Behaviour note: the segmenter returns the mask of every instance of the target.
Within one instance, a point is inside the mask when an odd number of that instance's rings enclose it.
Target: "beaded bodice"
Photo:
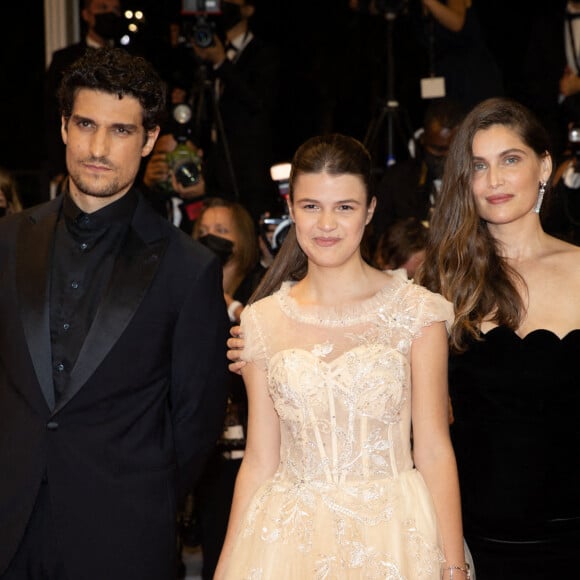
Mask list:
[[[424,326],[437,321],[452,321],[452,307],[447,301],[408,280],[401,270],[385,274],[385,286],[376,294],[360,303],[337,308],[300,307],[291,296],[292,283],[286,282],[277,293],[254,304],[244,310],[242,321],[246,347],[242,358],[260,365],[267,373],[270,393],[281,422],[281,460],[278,476],[325,487],[397,477],[398,473],[413,468],[410,447],[411,410],[410,351],[412,343]]]

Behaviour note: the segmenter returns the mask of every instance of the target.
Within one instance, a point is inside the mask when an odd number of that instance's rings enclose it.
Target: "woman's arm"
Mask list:
[[[220,580],[224,576],[232,549],[239,532],[241,522],[253,496],[262,483],[274,474],[279,464],[280,454],[280,423],[271,398],[268,392],[266,372],[253,363],[247,363],[242,372],[248,397],[248,429],[246,446],[243,459],[237,476],[226,536],[213,580]]]
[[[466,10],[470,6],[470,2],[463,0],[448,0],[446,5],[438,0],[422,0],[424,9],[429,13],[443,26],[451,31],[456,32],[462,31],[465,21]]]
[[[449,434],[447,369],[448,353],[447,333],[443,322],[424,327],[420,336],[413,342],[411,354],[413,449],[415,464],[425,481],[433,499],[443,541],[443,548],[446,561],[442,578],[446,579],[450,577],[448,566],[464,567],[465,560],[459,488],[455,458]],[[453,569],[453,579],[462,579],[467,576],[458,569]]]

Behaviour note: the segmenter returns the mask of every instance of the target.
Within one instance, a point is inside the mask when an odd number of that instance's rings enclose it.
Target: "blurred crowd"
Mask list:
[[[477,342],[475,327],[500,311],[500,322],[519,328],[521,311],[511,320],[504,310],[510,296],[520,305],[528,299],[519,285],[492,286],[492,271],[482,269],[481,278],[501,296],[497,300],[483,291],[479,305],[468,304],[450,279],[454,273],[436,271],[434,246],[428,251],[430,230],[434,222],[441,250],[445,237],[441,214],[432,222],[442,194],[451,206],[451,185],[443,186],[446,176],[459,191],[466,186],[467,150],[483,143],[467,144],[465,118],[475,127],[474,108],[491,97],[515,98],[547,128],[551,163],[537,211],[543,232],[560,241],[580,246],[580,2],[557,0],[548,5],[526,4],[527,43],[510,56],[522,62],[517,78],[496,55],[480,2],[473,0],[345,0],[330,18],[331,30],[320,30],[323,42],[302,47],[299,29],[293,33],[293,59],[302,54],[304,69],[290,74],[288,54],[259,25],[261,2],[253,0],[222,0],[219,15],[178,15],[166,24],[166,34],[153,46],[136,43],[126,49],[150,60],[166,83],[168,98],[164,124],[151,152],[142,159],[135,185],[155,211],[216,254],[222,266],[224,299],[231,325],[238,326],[242,312],[280,248],[272,237],[291,227],[287,205],[287,175],[271,177],[271,167],[290,158],[303,137],[341,132],[366,144],[374,162],[372,192],[377,200],[373,217],[366,228],[360,249],[366,261],[382,271],[404,269],[407,276],[454,298],[466,320],[451,363],[455,376],[468,373],[460,354]],[[204,548],[204,579],[212,578],[225,535],[236,475],[243,457],[248,420],[247,400],[240,376],[230,373],[225,429],[195,489],[190,490],[187,514],[182,512],[182,542]],[[67,168],[57,90],[65,70],[86,51],[118,45],[123,31],[123,0],[83,0],[81,13],[83,32],[81,40],[54,53],[45,77],[43,138],[49,189],[36,197],[56,198],[67,189]],[[478,229],[476,218],[461,206],[472,230],[466,238],[481,260],[490,260],[501,279],[525,279],[536,293],[537,278],[524,267],[502,267],[496,259],[500,243]],[[0,215],[13,214],[25,209],[16,170],[0,168]],[[529,146],[528,127],[519,119],[498,121]],[[458,387],[455,414],[465,412],[464,394]],[[309,100],[295,86],[302,81],[314,88]],[[460,470],[460,482],[472,491],[478,485]],[[470,532],[479,541],[478,517],[472,518]],[[448,156],[459,130],[462,136],[453,159]],[[473,277],[459,258],[456,267],[467,278]],[[294,111],[308,110],[308,116],[294,119]],[[529,331],[542,327],[540,314]],[[449,251],[457,251],[454,240],[446,240]],[[458,430],[471,434],[461,418]],[[431,265],[418,275],[427,258]]]

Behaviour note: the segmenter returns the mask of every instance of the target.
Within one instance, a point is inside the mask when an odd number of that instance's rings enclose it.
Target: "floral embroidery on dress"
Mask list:
[[[281,424],[280,465],[274,477],[264,483],[252,500],[232,556],[227,578],[257,580],[312,578],[321,580],[368,579],[438,579],[442,556],[434,512],[426,486],[413,465],[410,441],[411,402],[410,359],[411,344],[424,326],[440,321],[451,322],[452,306],[440,296],[426,291],[396,272],[385,275],[385,288],[361,303],[332,309],[298,306],[291,297],[292,283],[285,283],[277,293],[246,308],[241,319],[247,346],[244,358],[262,366],[267,374],[269,391]]]

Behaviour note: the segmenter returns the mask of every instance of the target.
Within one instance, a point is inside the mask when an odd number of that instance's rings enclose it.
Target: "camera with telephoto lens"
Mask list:
[[[196,21],[194,22],[189,35],[195,45],[201,48],[206,48],[213,45],[214,41],[213,37],[216,32],[216,25],[215,21],[209,19],[209,15],[217,15],[221,14],[221,0],[182,0],[182,8],[181,13],[184,15],[196,15]]]
[[[192,148],[192,145],[188,141],[191,135],[191,129],[190,122],[192,115],[191,108],[185,104],[179,104],[173,110],[172,115],[173,127],[171,132],[177,142],[176,148],[172,151],[166,154],[166,158],[170,171],[168,178],[162,185],[163,189],[168,192],[173,192],[171,181],[171,176],[174,175],[177,182],[184,187],[188,187],[196,184],[200,181],[202,173],[202,166],[201,159],[196,148]]]

